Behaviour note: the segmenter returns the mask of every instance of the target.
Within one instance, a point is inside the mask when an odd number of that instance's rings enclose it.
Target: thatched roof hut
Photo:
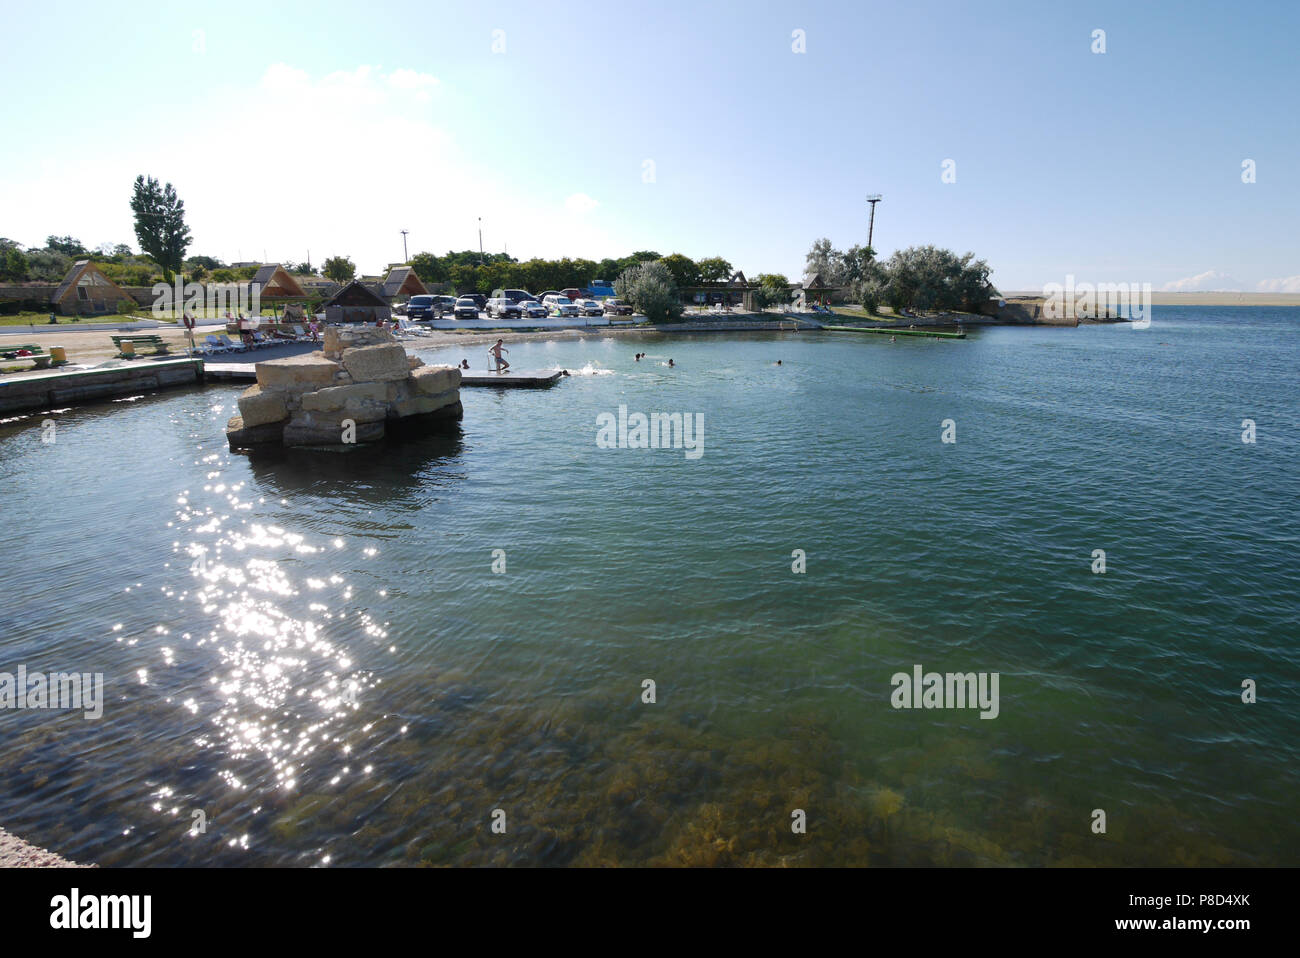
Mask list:
[[[399,297],[405,297],[413,295],[429,295],[429,290],[417,275],[414,269],[408,266],[391,268],[379,291],[380,295],[390,302]]]
[[[133,298],[106,276],[89,260],[80,260],[74,264],[50,299],[51,308],[65,315],[102,313],[116,311],[118,302],[125,300],[135,302]]]
[[[252,281],[260,290],[260,299],[292,299],[305,298],[306,294],[298,281],[279,264],[264,264],[259,268]]]

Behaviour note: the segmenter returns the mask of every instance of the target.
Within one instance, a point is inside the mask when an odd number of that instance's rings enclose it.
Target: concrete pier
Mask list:
[[[864,327],[828,325],[821,327],[825,330],[839,332],[855,332],[875,334],[903,336],[913,336],[944,339],[966,339],[966,332],[948,332],[931,329],[915,328]]]
[[[546,370],[520,370],[516,372],[513,368],[499,373],[494,371],[482,372],[462,371],[461,386],[479,386],[503,388],[551,388],[565,375],[562,371]]]
[[[139,362],[94,369],[63,371],[17,376],[0,380],[0,413],[72,405],[109,399],[119,396],[171,387],[201,384],[204,380],[204,364],[201,359],[178,358]]]

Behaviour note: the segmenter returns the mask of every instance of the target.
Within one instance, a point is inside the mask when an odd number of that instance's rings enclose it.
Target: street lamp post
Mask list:
[[[404,255],[403,262],[404,264],[409,262],[409,258],[407,250],[407,242],[406,238],[409,231],[404,229],[400,231],[403,237],[403,245]]]
[[[867,197],[867,202],[869,202],[871,209],[869,228],[868,247],[874,249],[872,241],[874,226],[874,214],[876,205],[882,198],[882,194],[872,194]]]

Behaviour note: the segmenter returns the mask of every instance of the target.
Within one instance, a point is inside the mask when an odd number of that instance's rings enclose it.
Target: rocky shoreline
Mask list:
[[[57,854],[31,844],[7,832],[4,828],[0,826],[0,868],[82,868],[95,866],[76,863]]]

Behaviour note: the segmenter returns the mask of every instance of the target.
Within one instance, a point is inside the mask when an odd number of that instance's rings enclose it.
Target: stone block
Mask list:
[[[385,383],[372,382],[328,387],[309,393],[302,394],[301,408],[306,411],[318,411],[331,412],[373,404],[384,404],[387,400],[387,388]]]
[[[410,374],[405,351],[399,343],[384,344],[348,349],[343,353],[342,364],[355,382],[369,382],[404,379]]]
[[[267,444],[281,444],[286,422],[281,421],[252,426],[246,426],[241,416],[233,416],[227,424],[227,434],[229,449],[233,450]]]
[[[296,391],[305,391],[333,385],[339,368],[337,363],[315,353],[255,363],[255,367],[258,385],[264,389]]]
[[[259,386],[255,385],[244,391],[238,399],[238,405],[244,428],[248,428],[281,421],[288,418],[289,413],[282,393],[264,390]]]
[[[343,445],[344,429],[341,421],[320,419],[310,416],[296,418],[284,427],[282,441],[286,446],[332,446]],[[371,422],[355,422],[355,441],[360,442],[372,442],[383,438],[385,434],[385,424],[382,420]]]
[[[461,382],[461,372],[457,367],[449,366],[425,366],[410,372],[417,392],[427,395],[437,395],[453,389],[458,390]]]

